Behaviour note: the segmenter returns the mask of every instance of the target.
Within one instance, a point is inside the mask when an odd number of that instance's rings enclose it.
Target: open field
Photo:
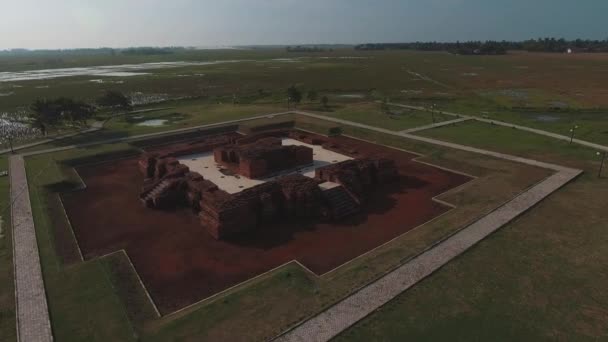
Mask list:
[[[426,106],[434,104],[439,108],[468,115],[484,116],[508,122],[518,123],[567,135],[572,125],[579,125],[576,137],[598,143],[608,143],[608,88],[603,80],[608,73],[608,54],[562,54],[516,53],[503,56],[463,56],[432,52],[388,51],[360,51],[341,49],[331,52],[308,54],[288,53],[279,49],[254,50],[194,51],[162,56],[74,56],[46,65],[53,59],[38,57],[31,60],[0,59],[3,70],[29,70],[39,68],[79,67],[83,66],[172,61],[230,61],[230,63],[149,70],[147,75],[124,77],[83,76],[32,81],[0,82],[0,112],[12,112],[28,106],[36,97],[68,96],[92,101],[107,89],[118,90],[152,101],[171,100],[157,106],[175,108],[150,119],[167,120],[167,125],[177,126],[197,123],[198,106],[209,106],[210,116],[214,115],[213,105],[238,103],[266,107],[286,108],[286,88],[294,84],[304,91],[303,109],[360,122],[371,123],[398,130],[432,121],[422,113],[414,112],[390,116],[390,120],[385,120],[385,115],[370,102],[387,98],[394,102]],[[168,128],[139,126],[142,120],[129,118],[109,122],[111,130],[148,132]],[[310,102],[305,98],[307,90],[316,90],[318,94],[316,101]],[[321,96],[329,96],[329,109],[322,108],[318,103]],[[226,106],[221,110],[227,113],[233,111]],[[438,116],[438,122],[446,119]]]
[[[139,114],[134,114],[116,117],[112,119],[106,124],[105,128],[110,131],[124,132],[125,135],[132,135],[156,132],[173,129],[185,128],[217,122],[233,120],[267,113],[284,112],[286,108],[271,104],[265,105],[241,105],[195,104],[186,104],[175,108]],[[152,120],[167,120],[164,123],[156,127],[145,126],[141,124]]]
[[[608,219],[604,208],[608,205],[606,177],[597,178],[599,162],[592,151],[563,145],[555,141],[502,127],[484,127],[477,123],[468,123],[454,127],[447,127],[425,132],[427,136],[445,140],[573,166],[587,170],[585,175],[550,197],[524,216],[509,224],[486,240],[352,328],[335,340],[342,341],[399,340],[454,340],[458,341],[485,340],[511,341],[516,340],[597,340],[607,337],[608,317],[606,313],[608,298],[602,289],[607,280],[605,223]]]
[[[426,154],[424,161],[472,174],[479,177],[467,185],[440,197],[444,201],[455,204],[457,208],[424,226],[401,237],[333,273],[330,277],[315,278],[296,265],[288,265],[249,284],[237,288],[211,301],[204,302],[178,314],[129,326],[127,322],[138,322],[134,319],[126,321],[120,317],[129,317],[139,309],[125,306],[134,303],[119,299],[123,290],[111,291],[121,286],[134,287],[112,281],[115,277],[105,277],[103,272],[95,273],[106,263],[98,259],[75,264],[63,262],[57,256],[55,235],[57,230],[69,229],[64,213],[57,213],[57,198],[53,191],[61,181],[76,182],[75,175],[61,161],[88,155],[97,155],[106,150],[125,149],[124,145],[95,147],[28,158],[28,170],[47,169],[33,184],[32,199],[38,233],[42,234],[41,247],[43,267],[52,315],[55,335],[58,340],[77,340],[86,336],[99,336],[99,341],[112,335],[114,340],[125,340],[135,332],[145,340],[170,340],[176,336],[195,336],[211,339],[240,339],[244,336],[253,339],[269,338],[292,324],[330,304],[424,249],[427,245],[493,208],[547,175],[545,171],[506,162],[481,157],[462,152],[449,152],[433,147],[358,129],[347,129],[347,133]],[[92,322],[107,319],[108,325],[115,328],[101,331],[91,323],[75,323],[82,317]],[[305,124],[310,129],[311,119],[307,118]],[[90,298],[84,304],[77,298]],[[74,330],[74,323],[83,328]]]
[[[380,104],[372,102],[373,103],[355,103],[341,106],[333,111],[329,112],[316,112],[319,114],[326,115],[330,117],[347,120],[370,125],[388,129],[398,131],[421,126],[428,125],[433,123],[433,118],[431,114],[427,112],[403,109],[404,108],[391,109],[391,115],[381,111]],[[453,117],[441,114],[434,114],[435,122],[452,121]]]
[[[298,108],[333,118],[343,119],[397,131],[432,123],[430,112],[393,110],[393,115],[383,113],[375,99],[427,107],[435,103],[439,109],[511,122],[568,135],[573,124],[579,126],[574,137],[608,145],[608,86],[604,81],[608,71],[608,55],[566,55],[519,53],[503,56],[457,56],[441,53],[338,50],[332,53],[307,54],[300,59],[276,60],[301,56],[280,50],[200,52],[175,56],[137,56],[112,60],[110,56],[75,57],[54,63],[39,57],[28,61],[0,59],[0,65],[14,71],[33,69],[182,60],[247,59],[236,63],[154,70],[147,75],[103,79],[106,83],[90,82],[100,77],[79,77],[48,80],[0,83],[0,102],[0,111],[13,111],[39,97],[66,95],[91,100],[107,89],[167,96],[173,101],[136,107],[166,109],[111,117],[111,113],[100,113],[98,119],[109,119],[103,130],[37,146],[25,152],[137,135],[285,111],[285,88],[295,83],[302,90],[314,89],[330,98],[328,109],[304,99]],[[56,341],[132,341],[267,340],[302,320],[308,318],[410,259],[433,243],[473,221],[549,175],[546,170],[421,143],[360,128],[342,126],[345,135],[407,150],[396,154],[420,153],[420,161],[472,175],[477,178],[437,198],[457,207],[324,276],[318,276],[292,263],[178,312],[158,318],[136,274],[148,256],[142,239],[133,255],[120,252],[99,256],[127,246],[120,232],[120,215],[94,225],[109,235],[102,245],[82,249],[86,261],[81,260],[75,237],[86,218],[69,223],[59,194],[81,184],[74,166],[137,155],[147,143],[96,145],[26,158],[31,199],[54,334]],[[583,169],[586,174],[404,294],[340,336],[339,340],[453,339],[458,340],[592,340],[606,337],[608,297],[604,293],[606,278],[605,228],[608,184],[606,178],[598,179],[599,158],[592,149],[508,128],[476,122],[464,122],[415,134]],[[15,340],[12,270],[7,214],[3,212],[0,258],[0,271],[0,336]],[[325,134],[336,124],[296,115],[262,119],[257,124],[296,119],[298,128]],[[137,180],[125,174],[111,182],[135,192]],[[97,169],[79,168],[86,183],[95,184]],[[8,198],[7,178],[0,178],[0,198]],[[184,251],[168,264],[191,264]],[[175,239],[196,236],[193,225]],[[166,120],[162,126],[141,126],[154,120]],[[157,260],[151,259],[147,265],[150,275]],[[437,122],[452,118],[436,114]],[[0,159],[0,170],[6,169],[4,157]],[[377,246],[394,235],[373,242]]]

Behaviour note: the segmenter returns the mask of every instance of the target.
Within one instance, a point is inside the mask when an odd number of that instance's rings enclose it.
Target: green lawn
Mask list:
[[[429,125],[433,123],[433,118],[430,112],[410,110],[401,108],[391,107],[391,114],[382,112],[380,103],[362,103],[339,106],[336,110],[329,112],[316,112],[319,114],[326,115],[330,117],[347,120],[382,128],[398,131],[421,126]],[[435,122],[439,122],[452,120],[455,118],[441,114],[434,114]]]
[[[84,154],[98,153],[108,150],[125,148],[125,146],[109,146],[101,146],[94,150],[74,150],[64,154],[44,155],[27,158],[26,163],[32,208],[51,318],[54,337],[58,341],[136,341],[135,334],[126,315],[123,305],[115,293],[102,265],[96,260],[66,266],[56,252],[53,233],[54,226],[60,218],[56,215],[49,215],[48,208],[57,198],[45,187],[67,179],[56,161],[65,156],[75,157]]]
[[[424,132],[429,136],[454,142],[550,161],[568,164],[585,169],[585,175],[551,196],[522,217],[511,223],[479,244],[338,337],[338,341],[402,340],[431,341],[439,340],[462,341],[524,341],[557,340],[569,341],[602,340],[608,338],[608,295],[604,289],[608,279],[606,270],[608,237],[605,231],[608,214],[605,209],[608,205],[608,178],[597,179],[598,161],[590,157],[593,151],[567,146],[527,133],[474,123]]]
[[[604,111],[594,111],[588,112],[582,111],[578,112],[574,111],[570,112],[541,111],[509,112],[495,112],[486,114],[487,117],[502,121],[540,129],[568,136],[571,135],[570,129],[577,126],[574,137],[583,140],[600,144],[608,145],[608,110]]]
[[[474,121],[469,121],[450,126],[445,126],[419,132],[415,134],[471,146],[482,147],[490,150],[521,155],[533,155],[542,160],[560,160],[565,163],[571,164],[583,160],[591,161],[597,158],[594,150],[575,144],[511,128]]]
[[[16,341],[16,330],[14,294],[13,268],[12,259],[12,233],[9,201],[9,176],[0,177],[0,216],[2,221],[0,231],[0,335],[3,341]],[[0,171],[8,170],[8,160],[7,156],[0,156]]]
[[[171,109],[138,114],[132,114],[116,117],[110,120],[105,126],[106,130],[120,132],[124,132],[129,135],[143,134],[175,129],[185,128],[225,121],[240,119],[253,116],[286,111],[286,107],[281,107],[277,105],[238,105],[226,104],[222,105],[218,104],[188,104]],[[164,125],[157,127],[150,127],[142,126],[141,123],[150,120],[166,120]]]

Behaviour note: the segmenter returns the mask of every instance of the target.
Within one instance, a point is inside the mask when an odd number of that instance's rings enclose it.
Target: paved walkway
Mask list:
[[[481,122],[493,124],[525,131],[545,136],[564,141],[570,142],[571,138],[570,136],[563,135],[538,129],[528,127],[505,122],[473,116],[463,115],[446,111],[434,111],[437,113],[471,120],[475,120]],[[574,138],[572,142],[577,144],[595,149],[599,151],[604,151],[608,152],[608,147],[606,146],[586,141]],[[406,105],[394,103],[389,103],[389,105],[410,109],[425,111],[430,111],[430,109],[423,107]]]
[[[13,257],[15,277],[15,288],[18,342],[44,342],[53,341],[48,311],[46,296],[42,274],[29,194],[23,156],[10,156],[9,165],[11,186],[10,191],[13,234]]]
[[[472,118],[461,118],[457,119],[431,124],[425,126],[421,126],[408,129],[399,132],[402,133],[412,133],[425,130],[431,129],[448,125],[450,125],[465,121],[472,120]]]
[[[468,249],[506,224],[524,213],[549,195],[580,175],[582,171],[557,165],[470,147],[402,133],[392,132],[390,134],[404,137],[433,144],[541,167],[557,172],[484,217],[466,227],[374,282],[364,287],[350,296],[278,337],[275,341],[327,341],[370,314],[404,291],[416,284]],[[356,123],[348,123],[357,126],[386,133],[386,130]],[[330,118],[331,122],[347,123],[342,120]],[[317,117],[315,114],[301,113],[308,116]]]

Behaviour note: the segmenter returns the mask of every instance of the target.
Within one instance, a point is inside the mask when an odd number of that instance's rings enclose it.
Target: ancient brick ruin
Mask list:
[[[243,145],[239,144],[227,145],[214,149],[214,156],[216,163],[231,169],[236,173],[252,179],[261,178],[265,178],[273,174],[281,171],[308,164],[313,163],[313,153],[312,149],[304,146],[283,146],[280,138],[276,137],[266,137],[258,140],[253,143]]]
[[[145,178],[140,200],[149,208],[168,209],[178,206],[189,206],[199,215],[201,224],[216,239],[236,238],[263,228],[265,224],[278,220],[301,219],[326,220],[338,220],[357,213],[376,186],[396,180],[399,175],[395,162],[387,159],[360,158],[333,164],[316,169],[314,179],[296,173],[284,175],[234,194],[228,193],[178,161],[175,157],[213,151],[215,162],[239,175],[250,178],[263,178],[313,162],[313,150],[305,146],[282,146],[280,136],[287,136],[310,144],[321,145],[328,149],[353,156],[357,153],[346,146],[336,146],[323,139],[298,132],[282,132],[237,138],[222,136],[211,137],[191,143],[175,145],[168,149],[146,154],[139,160],[139,168]]]

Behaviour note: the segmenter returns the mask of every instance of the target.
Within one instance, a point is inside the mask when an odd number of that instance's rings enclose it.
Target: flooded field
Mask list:
[[[170,68],[211,65],[226,63],[242,62],[246,60],[223,60],[219,61],[197,62],[184,62],[180,61],[174,62],[165,62],[117,65],[76,68],[49,69],[24,71],[18,72],[0,72],[0,82],[12,82],[50,79],[67,77],[82,76],[115,77],[129,77],[149,74],[147,71]]]
[[[159,127],[164,125],[169,121],[165,119],[150,119],[152,120],[147,120],[139,123],[137,124],[138,126],[153,127]]]

